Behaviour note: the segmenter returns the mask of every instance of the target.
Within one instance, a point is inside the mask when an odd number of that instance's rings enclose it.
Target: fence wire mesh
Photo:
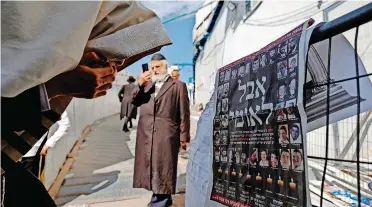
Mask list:
[[[307,147],[309,170],[309,174],[322,183],[319,188],[314,188],[314,183],[310,182],[310,190],[314,193],[320,195],[320,206],[323,206],[323,202],[327,195],[330,195],[327,189],[330,186],[336,186],[339,188],[344,189],[357,196],[357,206],[363,206],[363,198],[367,198],[372,199],[371,189],[367,185],[372,182],[371,174],[372,170],[372,111],[361,113],[360,104],[362,100],[360,96],[361,90],[368,90],[361,88],[360,81],[364,79],[372,80],[372,23],[370,17],[369,22],[364,24],[360,23],[354,23],[354,28],[345,32],[345,36],[354,47],[355,67],[346,69],[355,71],[355,76],[347,79],[339,80],[331,80],[330,74],[338,71],[330,71],[332,61],[331,56],[333,45],[332,37],[338,35],[338,33],[328,38],[329,42],[328,47],[328,59],[325,65],[327,76],[327,82],[319,83],[313,81],[305,86],[304,91],[304,97],[309,97],[311,93],[319,93],[320,89],[326,97],[326,126],[313,131],[307,134]],[[329,122],[335,103],[331,94],[337,84],[341,84],[344,82],[350,82],[354,84],[356,88],[356,93],[351,107],[355,110],[355,115],[351,117],[332,124]],[[366,68],[367,74],[361,75],[359,73],[358,55]],[[309,70],[308,57],[306,58],[305,83],[309,83],[308,76]],[[305,98],[305,107],[308,107],[309,100]],[[366,8],[371,7],[370,3]],[[312,44],[308,49],[311,50]]]

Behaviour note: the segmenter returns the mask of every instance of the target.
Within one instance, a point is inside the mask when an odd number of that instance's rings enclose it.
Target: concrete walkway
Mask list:
[[[114,115],[98,121],[92,125],[92,130],[88,135],[79,152],[69,172],[66,176],[63,185],[57,195],[55,201],[58,206],[73,207],[96,207],[137,206],[135,207],[147,206],[152,193],[143,189],[136,189],[132,188],[135,148],[136,129],[137,123],[134,121],[134,127],[128,134],[121,131],[123,122],[119,120],[119,115]],[[177,185],[178,189],[184,189],[185,179],[186,173],[187,159],[179,158],[178,169],[178,178]],[[184,194],[177,194],[174,197],[174,207],[180,207],[184,206]],[[191,137],[194,137],[196,131],[197,119],[191,117]]]
[[[79,153],[66,177],[63,185],[58,193],[55,201],[58,206],[89,206],[89,204],[104,202],[132,199],[151,195],[151,193],[142,189],[133,189],[132,184],[134,161],[134,157],[136,129],[136,122],[133,130],[129,133],[125,133],[121,131],[123,122],[119,120],[119,116],[115,115],[101,120],[93,124],[92,130],[88,135]]]

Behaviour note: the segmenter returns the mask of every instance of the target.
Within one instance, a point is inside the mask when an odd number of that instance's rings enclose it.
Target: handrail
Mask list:
[[[370,21],[372,21],[372,3],[370,3],[366,5],[357,9],[338,18],[329,22],[320,25],[316,28],[314,30],[311,37],[310,42],[309,44],[313,44],[319,42],[337,35],[356,27],[357,27]]]

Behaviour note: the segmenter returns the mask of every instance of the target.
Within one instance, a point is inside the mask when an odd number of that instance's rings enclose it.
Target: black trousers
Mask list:
[[[123,129],[128,129],[128,121],[131,128],[133,126],[132,122],[132,118],[130,118],[126,116],[122,119],[124,119],[124,122]]]

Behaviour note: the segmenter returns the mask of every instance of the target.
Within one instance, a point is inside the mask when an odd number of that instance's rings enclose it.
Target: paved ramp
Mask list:
[[[119,120],[119,115],[114,115],[96,122],[92,127],[92,131],[88,135],[68,174],[66,175],[64,183],[57,195],[55,202],[59,206],[87,207],[91,204],[112,201],[126,200],[151,195],[151,192],[141,189],[133,189],[132,186],[134,162],[134,157],[136,129],[136,124],[134,121],[134,129],[129,133],[125,133],[121,131],[123,122]]]

